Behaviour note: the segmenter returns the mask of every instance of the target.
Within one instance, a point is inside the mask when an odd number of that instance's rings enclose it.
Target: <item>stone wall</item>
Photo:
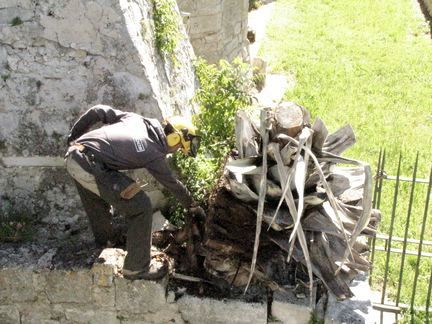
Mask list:
[[[432,16],[432,0],[423,0],[424,3],[430,15]]]
[[[199,298],[174,291],[167,291],[168,277],[158,282],[146,281],[129,281],[118,275],[119,265],[123,264],[124,252],[118,249],[105,249],[100,256],[101,263],[94,264],[91,269],[61,270],[33,269],[18,267],[0,269],[0,324],[29,323],[90,323],[94,324],[133,323],[267,323],[267,303],[248,303],[237,300],[217,300],[209,298]]]
[[[190,114],[193,109],[189,103],[197,87],[192,65],[193,50],[186,38],[179,46],[176,53],[180,66],[161,59],[155,47],[151,0],[73,0],[67,1],[45,0],[2,0],[0,6],[0,214],[30,214],[45,224],[47,228],[63,231],[73,217],[81,218],[82,213],[75,190],[71,185],[71,180],[62,167],[62,157],[66,149],[66,136],[71,126],[80,114],[95,104],[107,104],[123,110],[136,112],[160,119],[175,112]],[[180,28],[186,36],[180,15],[177,10]]]
[[[244,59],[248,59],[248,47],[249,43],[247,39],[248,17],[248,0],[177,0],[178,5],[184,16],[184,19],[190,39],[195,51],[196,55],[204,58],[211,63],[215,63],[222,59],[230,61],[238,56]]]

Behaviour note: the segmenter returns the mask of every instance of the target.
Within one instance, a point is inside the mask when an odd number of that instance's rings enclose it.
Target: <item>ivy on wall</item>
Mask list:
[[[175,8],[177,4],[175,0],[153,0],[153,15],[155,30],[155,35],[156,47],[163,58],[169,57],[176,65],[179,64],[175,54],[176,49],[179,43],[184,37],[178,26],[182,24],[180,16]]]

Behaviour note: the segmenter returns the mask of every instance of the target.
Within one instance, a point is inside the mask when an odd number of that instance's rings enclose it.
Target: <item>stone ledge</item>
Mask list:
[[[222,324],[229,323],[242,323],[246,324],[253,323],[267,323],[267,304],[259,303],[246,303],[241,301],[231,300],[217,300],[209,298],[201,298],[185,295],[177,301],[178,306],[184,320],[189,323],[218,323]]]
[[[91,269],[63,270],[51,270],[45,269],[39,270],[27,269],[23,266],[0,269],[0,323],[101,323],[101,324],[126,322],[131,323],[240,323],[267,323],[267,303],[249,303],[238,300],[217,300],[210,298],[201,298],[185,295],[176,301],[172,292],[167,293],[168,277],[156,282],[140,280],[130,281],[121,277],[120,272],[126,254],[122,249],[104,249],[97,260],[101,263],[95,263]]]
[[[123,278],[120,273],[126,252],[120,249],[110,248],[102,251],[92,269],[61,270],[29,269],[24,266],[18,267],[0,268],[0,323],[89,323],[170,323],[268,323],[267,315],[271,310],[271,320],[277,323],[308,323],[311,315],[307,293],[303,298],[299,298],[292,292],[274,292],[270,310],[266,301],[262,303],[252,303],[237,299],[227,299],[201,298],[185,294],[176,300],[176,293],[168,291],[169,276],[157,282],[144,280],[130,281]],[[371,306],[370,297],[371,292],[365,276],[360,276],[351,283],[351,288],[356,296],[350,300],[338,301],[330,296],[325,316],[326,323],[337,323],[357,321],[369,322],[376,315]]]
[[[304,298],[297,298],[295,294],[289,290],[285,292],[275,292],[273,295],[273,301],[271,307],[271,314],[274,319],[282,323],[297,324],[305,324],[310,322],[312,309],[309,305],[309,297],[307,296]]]
[[[351,323],[375,323],[378,317],[379,320],[379,312],[373,309],[371,300],[373,293],[368,283],[368,278],[366,274],[360,273],[350,284],[350,288],[355,296],[350,299],[341,301],[337,300],[335,296],[329,293],[329,297],[325,317],[325,323],[328,324]],[[385,319],[383,323],[393,323],[393,321]]]

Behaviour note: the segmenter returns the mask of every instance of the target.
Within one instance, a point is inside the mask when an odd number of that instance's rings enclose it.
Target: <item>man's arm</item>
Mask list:
[[[160,159],[156,159],[150,163],[145,166],[148,171],[154,176],[154,178],[170,191],[182,205],[183,207],[188,208],[192,206],[194,202],[190,192],[179,180],[175,178],[168,166],[167,161]]]
[[[112,108],[112,107],[105,105],[96,105],[91,108],[84,113],[75,123],[72,128],[68,136],[68,144],[75,140],[85,133],[94,125],[98,122],[101,122],[105,124],[112,124],[117,122],[123,117],[129,113],[118,110]]]

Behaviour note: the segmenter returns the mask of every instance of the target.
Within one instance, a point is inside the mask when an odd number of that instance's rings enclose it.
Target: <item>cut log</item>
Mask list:
[[[309,119],[304,108],[297,104],[292,102],[284,102],[275,109],[274,114],[274,127],[272,131],[272,139],[277,134],[282,133],[292,137],[295,137],[309,121]]]

